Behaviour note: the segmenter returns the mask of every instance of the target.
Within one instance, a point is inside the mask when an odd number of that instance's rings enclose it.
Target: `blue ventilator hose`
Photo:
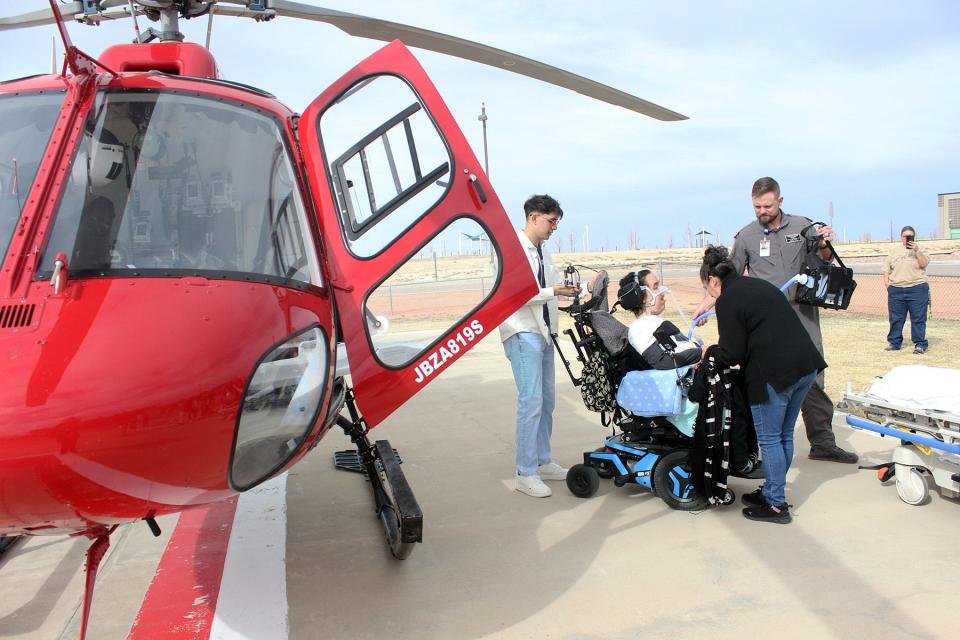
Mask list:
[[[785,293],[788,288],[796,282],[798,282],[801,275],[799,275],[791,278],[787,281],[780,287],[780,291]]]
[[[716,315],[716,311],[710,310],[694,317],[691,322],[690,329],[686,339],[691,340],[695,332],[695,328],[700,320],[707,318],[711,316]]]
[[[848,424],[852,427],[860,429],[864,429],[903,440],[926,446],[951,453],[960,455],[960,445],[953,445],[912,433],[890,428],[877,423],[854,416],[848,415],[846,419]]]
[[[692,339],[696,327],[700,320],[701,320],[717,314],[713,310],[702,313],[692,319],[690,331],[687,335],[687,340]],[[802,276],[798,275],[791,278],[780,287],[780,291],[785,293],[787,289],[795,283]]]

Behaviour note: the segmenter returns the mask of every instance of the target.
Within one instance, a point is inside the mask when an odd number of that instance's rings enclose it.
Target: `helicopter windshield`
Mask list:
[[[170,92],[102,92],[89,112],[37,278],[49,275],[57,252],[64,251],[71,276],[180,276],[201,271],[205,277],[275,280],[293,285],[318,284],[319,272],[291,162],[277,120],[253,110],[219,100]]]
[[[0,247],[6,252],[37,172],[41,158],[47,146],[64,97],[63,91],[0,97]]]

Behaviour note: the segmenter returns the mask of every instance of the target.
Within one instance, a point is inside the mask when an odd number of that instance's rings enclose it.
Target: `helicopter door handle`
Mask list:
[[[469,176],[469,181],[473,186],[476,191],[481,203],[487,203],[487,197],[484,189],[478,178],[475,174],[471,173]]]
[[[64,252],[59,252],[56,256],[50,283],[54,290],[55,295],[59,294],[65,287],[68,279],[67,260]]]

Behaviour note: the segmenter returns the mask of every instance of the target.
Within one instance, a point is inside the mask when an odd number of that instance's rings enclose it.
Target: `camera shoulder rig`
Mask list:
[[[818,225],[826,225],[822,222],[813,222],[800,232],[806,243],[806,252],[804,265],[799,278],[795,298],[798,303],[833,309],[843,310],[848,308],[856,285],[851,268],[846,267],[830,242],[826,240],[826,245],[839,265],[825,264],[819,256],[820,237],[809,231]]]

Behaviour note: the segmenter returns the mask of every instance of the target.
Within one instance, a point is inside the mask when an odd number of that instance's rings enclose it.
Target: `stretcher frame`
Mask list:
[[[903,501],[912,505],[920,505],[929,501],[929,484],[926,476],[931,477],[943,497],[960,498],[960,415],[943,411],[927,410],[886,401],[869,394],[854,393],[848,390],[843,393],[838,409],[847,413],[846,422],[851,428],[879,437],[890,437],[900,440],[900,445],[894,449],[891,463],[880,467],[878,477],[882,480],[896,479],[897,492]]]

